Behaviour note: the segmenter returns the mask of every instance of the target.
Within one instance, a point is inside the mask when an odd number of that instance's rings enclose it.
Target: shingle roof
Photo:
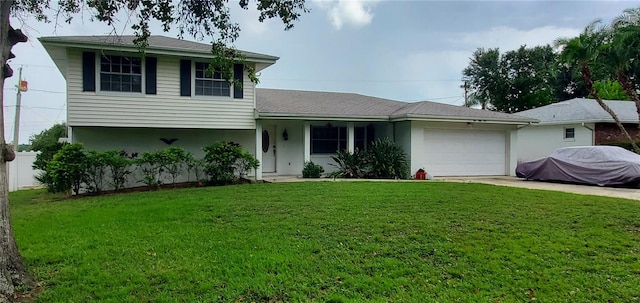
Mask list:
[[[405,105],[407,103],[350,93],[319,92],[313,91],[284,90],[276,89],[257,89],[256,96],[257,109],[259,113],[283,114],[308,115],[312,116],[361,117],[375,117],[388,118],[389,114]]]
[[[38,39],[42,42],[69,43],[99,46],[116,46],[130,48],[136,48],[133,42],[136,37],[132,35],[101,35],[99,36],[60,36],[42,37]],[[205,54],[211,54],[212,45],[208,43],[202,43],[163,36],[153,35],[148,37],[148,45],[147,49],[152,50],[154,49],[181,52],[186,51]],[[248,57],[253,58],[271,60],[275,61],[280,58],[274,56],[238,50],[239,52]]]
[[[456,119],[501,121],[514,122],[536,122],[535,119],[508,114],[425,101],[416,103],[410,103],[391,100],[350,93],[321,92],[272,89],[256,89],[256,103],[258,113],[263,116],[299,116],[337,118],[375,118],[380,120],[422,118],[442,119],[449,118]]]
[[[529,110],[518,112],[517,115],[538,119],[544,124],[554,123],[597,122],[614,122],[613,118],[605,111],[601,108],[599,104],[593,99],[577,98],[560,102]],[[638,123],[638,116],[634,102],[630,101],[612,100],[605,100],[605,102],[617,115],[623,123]]]
[[[530,118],[516,115],[493,111],[476,109],[472,108],[427,101],[421,101],[423,102],[408,103],[402,108],[391,114],[391,117],[400,117],[405,116],[409,117],[414,116],[423,116],[469,118],[480,120],[520,121],[536,122],[535,120]]]

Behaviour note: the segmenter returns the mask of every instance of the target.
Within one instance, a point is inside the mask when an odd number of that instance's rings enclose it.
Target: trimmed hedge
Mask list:
[[[37,167],[43,169],[41,181],[52,192],[67,192],[71,191],[75,194],[86,192],[94,194],[100,194],[108,190],[118,191],[124,189],[131,182],[139,182],[144,184],[150,189],[156,188],[164,184],[176,185],[180,176],[187,174],[187,183],[192,173],[196,175],[196,181],[217,185],[236,183],[252,169],[256,169],[260,164],[252,154],[242,149],[239,144],[228,142],[217,142],[204,148],[206,154],[204,159],[197,159],[190,153],[180,147],[170,147],[152,152],[145,152],[139,157],[137,153],[131,154],[124,151],[111,150],[102,152],[84,149],[83,145],[78,143],[65,145],[49,159],[41,157]],[[208,179],[200,179],[205,175],[201,172],[205,172]]]

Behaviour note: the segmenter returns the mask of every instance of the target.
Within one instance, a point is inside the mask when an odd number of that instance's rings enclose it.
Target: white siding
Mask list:
[[[394,125],[394,136],[395,143],[399,145],[404,151],[407,157],[408,162],[411,169],[411,175],[415,174],[416,169],[413,169],[412,149],[411,126],[411,121],[405,121],[403,122],[396,122]]]
[[[157,151],[172,146],[182,147],[199,159],[204,157],[203,147],[210,145],[217,141],[232,141],[240,144],[243,148],[255,156],[255,130],[226,130],[204,129],[170,129],[148,128],[119,128],[97,127],[72,127],[72,137],[74,143],[82,143],[86,149],[99,151],[116,150],[123,150],[129,153],[137,153],[140,157],[144,151]],[[139,186],[143,185],[140,180],[144,177],[139,170],[132,169],[132,174],[129,178],[128,187]],[[184,174],[179,178],[179,182],[196,180],[193,173],[188,176]],[[159,138],[178,139],[169,146]],[[253,176],[255,172],[251,171],[248,175]]]
[[[147,128],[118,128],[96,127],[72,127],[73,143],[82,143],[86,149],[99,151],[114,150],[124,150],[130,153],[142,153],[146,151],[156,151],[171,146],[175,146],[182,147],[193,154],[195,157],[200,158],[204,156],[203,147],[210,145],[217,141],[230,141],[238,143],[246,150],[255,155],[255,134],[253,130],[224,130],[202,129],[169,129]],[[178,139],[170,145],[168,145],[159,139],[161,138],[172,139]]]
[[[82,92],[82,50],[68,49],[68,59],[69,64],[67,76],[68,98],[68,125],[73,126],[102,126],[125,127],[192,128],[223,129],[255,129],[254,110],[254,85],[245,74],[243,89],[243,99],[238,99],[218,97],[180,97],[179,57],[159,56],[157,66],[157,94],[153,95],[104,92]]]
[[[534,160],[547,156],[557,149],[562,147],[579,146],[589,146],[593,145],[593,134],[594,124],[587,124],[586,127],[581,124],[568,124],[564,125],[535,125],[522,128],[518,130],[518,161],[522,162]],[[564,139],[564,129],[568,127],[575,129],[575,139]]]

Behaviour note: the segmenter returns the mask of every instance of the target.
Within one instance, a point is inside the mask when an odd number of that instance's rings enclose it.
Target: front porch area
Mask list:
[[[311,161],[323,167],[326,173],[334,171],[335,167],[331,165],[334,161],[331,157],[339,150],[353,151],[357,148],[365,150],[369,144],[378,138],[389,137],[393,138],[393,123],[376,121],[304,120],[256,120],[256,158],[260,161],[261,165],[255,173],[258,180],[267,180],[275,176],[300,176],[305,163]]]

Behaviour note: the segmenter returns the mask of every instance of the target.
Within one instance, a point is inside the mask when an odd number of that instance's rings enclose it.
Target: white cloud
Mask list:
[[[374,16],[372,10],[377,1],[357,0],[338,0],[334,1],[317,1],[316,3],[321,9],[325,10],[334,28],[341,29],[344,25],[348,25],[356,27],[364,26],[370,24]]]
[[[483,32],[474,32],[464,33],[458,36],[455,42],[461,43],[474,48],[482,47],[487,48],[493,48],[498,47],[502,51],[514,50],[518,48],[522,45],[526,45],[529,47],[548,44],[553,44],[555,39],[565,37],[572,37],[576,36],[580,33],[581,29],[550,26],[539,27],[528,30],[521,30],[511,27],[502,26],[495,27]]]

